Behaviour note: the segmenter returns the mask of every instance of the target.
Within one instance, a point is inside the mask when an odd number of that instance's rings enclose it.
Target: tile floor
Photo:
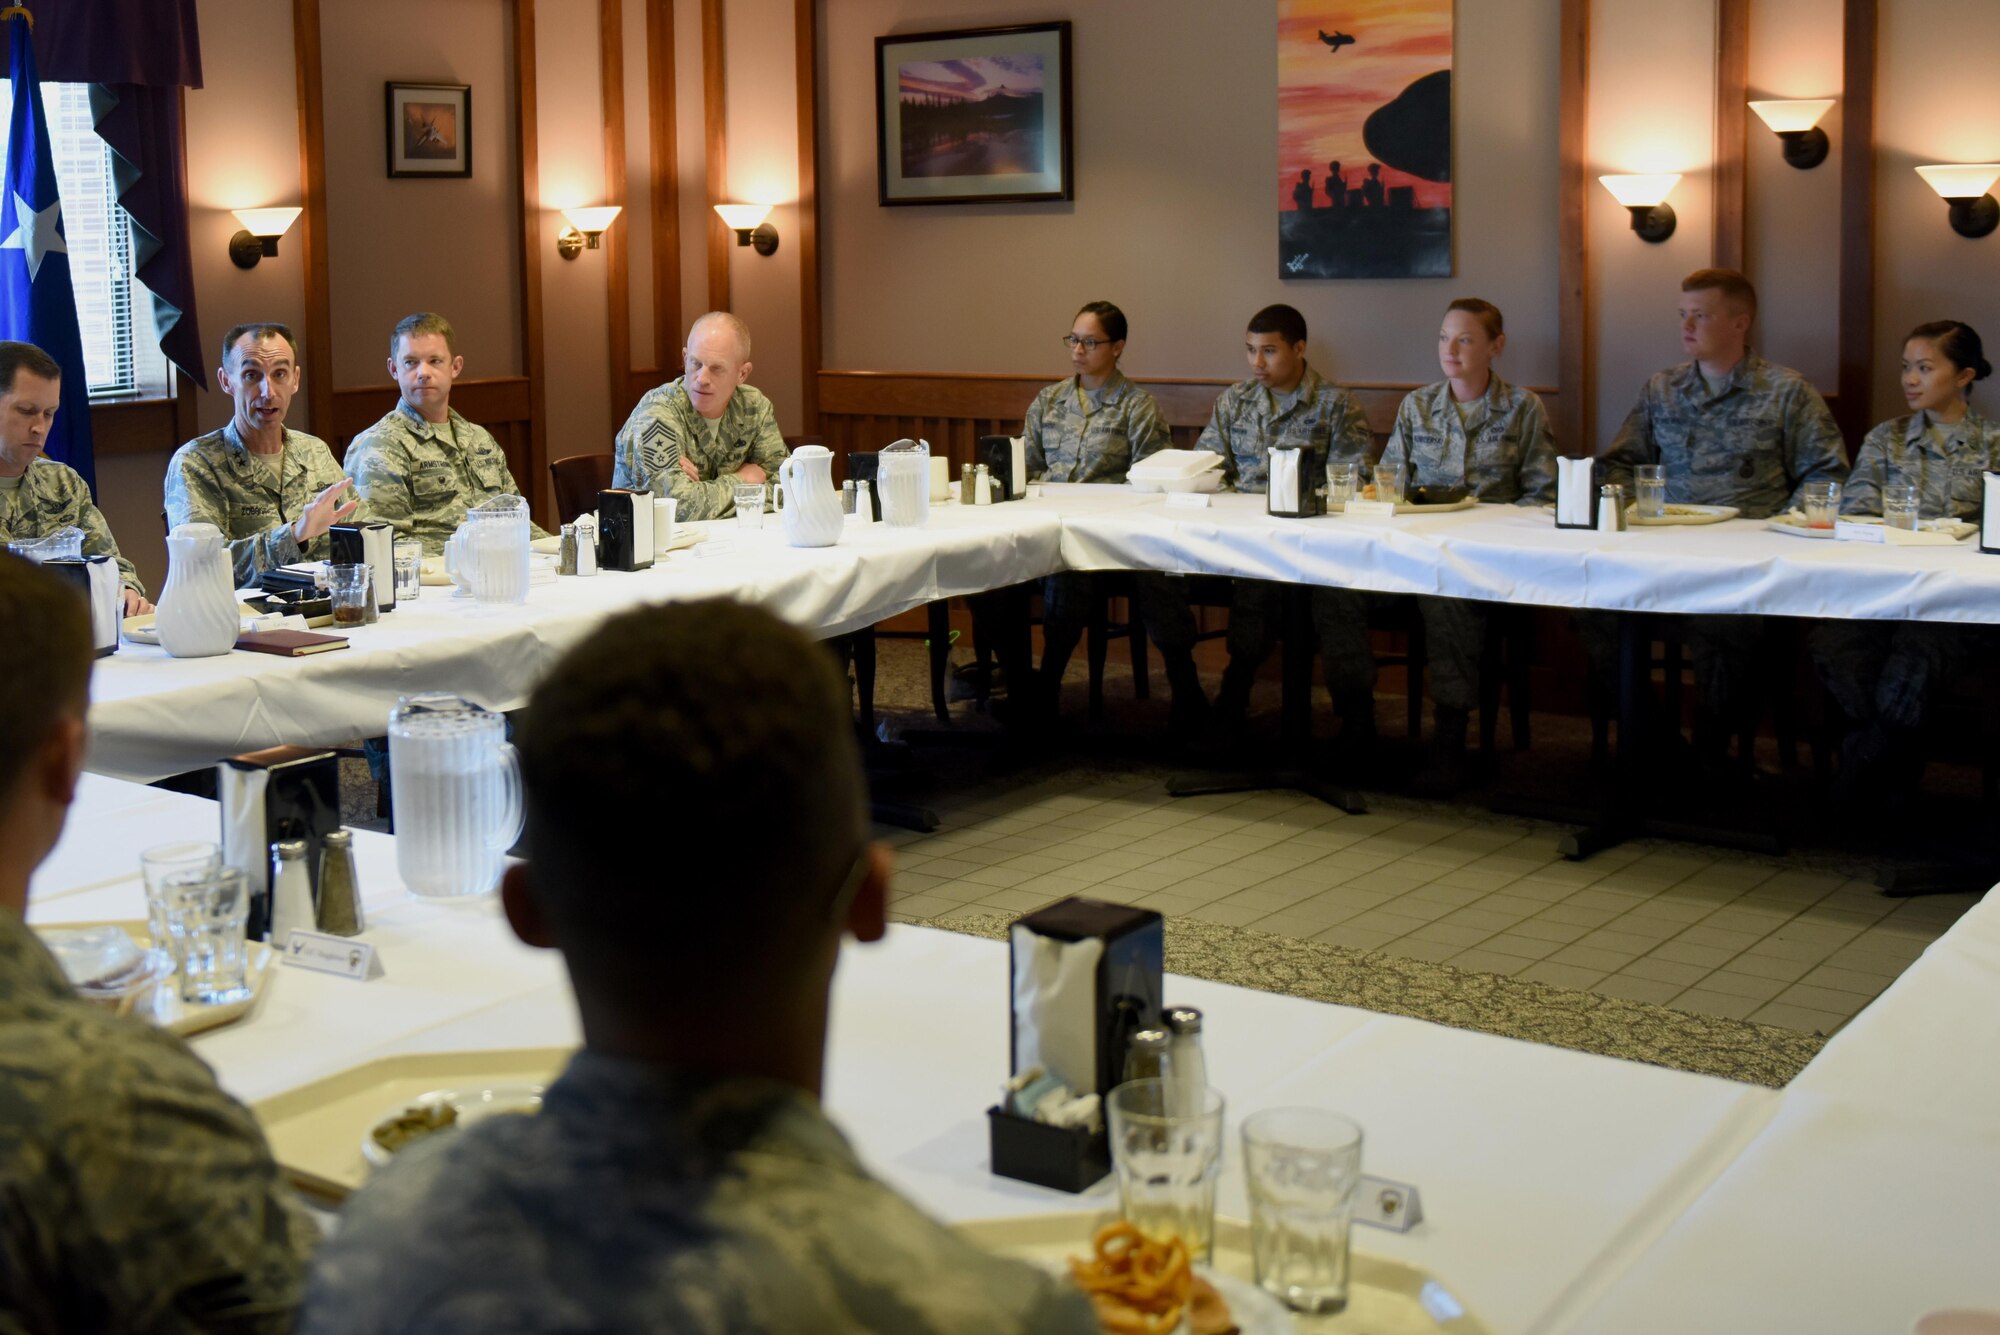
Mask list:
[[[893,913],[906,919],[1027,910],[1077,892],[1225,924],[1525,978],[1703,1013],[1830,1034],[1863,1008],[1977,899],[1972,895],[1887,900],[1869,883],[1790,860],[1740,855],[1687,845],[1639,841],[1574,864],[1556,857],[1554,826],[1382,802],[1367,815],[1351,816],[1289,791],[1170,799],[1156,770],[984,782],[935,806],[943,826],[928,836],[884,830],[899,854]]]

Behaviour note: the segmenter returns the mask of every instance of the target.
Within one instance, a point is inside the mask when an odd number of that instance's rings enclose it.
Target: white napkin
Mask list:
[[[1988,471],[1983,476],[1984,486],[1980,546],[1987,551],[2000,551],[2000,473]]]
[[[1096,970],[1104,952],[1104,942],[1096,938],[1072,942],[1045,937],[1017,923],[1012,927],[1014,1074],[1039,1066],[1075,1091],[1094,1091],[1097,1074]]]
[[[1010,474],[1008,492],[1009,497],[1016,500],[1025,498],[1027,481],[1024,437],[1010,437]]]
[[[1591,503],[1595,488],[1594,472],[1596,460],[1592,458],[1558,458],[1557,516],[1559,524],[1588,526],[1591,521]]]
[[[72,985],[82,987],[102,987],[111,985],[119,976],[129,973],[140,960],[141,953],[133,940],[123,929],[113,926],[82,929],[66,929],[41,933],[43,942],[55,957]]]
[[[1268,508],[1285,512],[1295,512],[1303,508],[1300,504],[1301,481],[1300,458],[1304,451],[1297,449],[1271,449],[1268,456]]]

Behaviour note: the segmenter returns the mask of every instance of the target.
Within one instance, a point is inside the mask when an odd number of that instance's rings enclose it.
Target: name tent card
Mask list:
[[[360,981],[382,976],[385,971],[373,945],[346,938],[294,928],[288,935],[280,957],[282,964]]]
[[[1211,507],[1210,494],[1198,492],[1169,492],[1164,494],[1166,508],[1193,509],[1206,509]]]

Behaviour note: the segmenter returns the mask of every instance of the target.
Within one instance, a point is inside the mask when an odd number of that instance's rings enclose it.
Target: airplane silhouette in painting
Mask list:
[[[1318,38],[1330,48],[1330,53],[1337,52],[1340,47],[1354,45],[1356,39],[1351,35],[1337,31],[1330,35],[1321,29],[1318,33]]]

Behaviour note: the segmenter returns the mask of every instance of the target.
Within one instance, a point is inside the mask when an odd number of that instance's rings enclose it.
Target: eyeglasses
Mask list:
[[[1102,339],[1091,337],[1081,337],[1072,334],[1063,336],[1063,343],[1071,349],[1081,347],[1088,353],[1093,353],[1100,347],[1109,345],[1114,340]]]

